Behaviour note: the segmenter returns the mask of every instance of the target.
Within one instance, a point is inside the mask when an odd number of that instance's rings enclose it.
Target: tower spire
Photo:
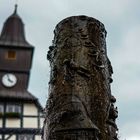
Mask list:
[[[17,14],[17,10],[18,4],[16,2],[15,7],[14,14]]]
[[[24,23],[23,23],[21,18],[20,17],[17,13],[17,0],[16,2],[14,12],[13,14],[12,12],[12,15],[8,17],[4,24],[0,37],[0,45],[4,45],[17,46],[26,46],[30,47],[31,45],[26,41],[24,27]]]

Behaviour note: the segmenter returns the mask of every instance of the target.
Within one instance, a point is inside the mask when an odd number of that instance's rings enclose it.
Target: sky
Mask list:
[[[39,98],[40,102],[44,107],[46,103],[48,91],[48,85],[50,70],[49,63],[46,58],[48,47],[52,44],[53,36],[53,31],[57,23],[67,17],[77,15],[85,15],[93,17],[104,23],[105,27],[107,31],[107,46],[108,56],[111,60],[114,72],[113,77],[114,81],[111,86],[112,90],[112,94],[117,98],[116,106],[118,106],[119,114],[119,119],[118,117],[117,122],[119,129],[119,134],[120,140],[140,140],[140,113],[139,109],[140,105],[140,43],[140,0],[74,0],[35,0],[18,0],[18,13],[22,19],[25,25],[26,37],[31,44],[35,46],[35,50],[32,69],[30,78],[29,91],[35,95]],[[3,24],[7,17],[13,13],[14,7],[16,0],[0,0],[0,31],[2,28]]]

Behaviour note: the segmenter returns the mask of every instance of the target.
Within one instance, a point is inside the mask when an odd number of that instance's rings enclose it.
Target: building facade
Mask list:
[[[28,91],[28,86],[30,74],[30,69],[31,69],[34,50],[34,47],[27,42],[25,36],[24,29],[24,25],[21,19],[17,13],[17,6],[15,6],[15,10],[13,14],[9,17],[7,19],[4,24],[0,37],[0,140],[41,140],[41,131],[43,120],[43,110],[37,98]]]

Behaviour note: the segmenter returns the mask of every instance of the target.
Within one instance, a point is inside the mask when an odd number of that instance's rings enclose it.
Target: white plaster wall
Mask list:
[[[28,104],[30,103],[26,104],[28,103],[24,104],[23,113],[23,115],[36,115],[34,116],[38,115],[38,111],[36,106],[34,105],[36,104]]]
[[[37,122],[38,124],[38,120],[37,119],[39,118],[30,118],[24,117],[23,120],[23,127],[26,128],[37,128],[38,127]]]
[[[41,140],[41,136],[37,136],[39,135],[35,136],[35,140]]]
[[[45,118],[40,118],[40,127],[42,128],[43,127],[44,119]]]
[[[13,135],[7,140],[16,140],[16,136],[14,135]],[[5,139],[6,138],[10,135],[6,135]]]
[[[18,119],[8,118],[10,119],[6,119],[6,127],[19,128],[20,126],[20,120]]]
[[[40,114],[38,115],[43,116],[43,113],[41,112],[38,113]]]
[[[7,140],[16,140],[16,136],[14,135],[13,135]],[[36,135],[35,138],[35,140],[42,140],[41,138],[41,134],[40,136],[38,135]],[[2,139],[2,135],[0,135],[0,139]],[[5,138],[6,138],[10,135],[6,135]]]
[[[2,119],[0,119],[0,127],[2,127]]]

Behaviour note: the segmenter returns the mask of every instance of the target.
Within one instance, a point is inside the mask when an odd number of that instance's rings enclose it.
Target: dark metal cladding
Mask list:
[[[21,18],[18,16],[17,11],[17,4],[15,7],[15,10],[13,14],[8,18],[4,24],[4,25],[0,38],[0,45],[4,45],[17,46],[31,47],[31,45],[27,42],[25,38],[24,25]]]
[[[118,140],[117,135],[117,127],[115,121],[118,115],[117,108],[113,107],[116,101],[115,97],[111,95],[110,83],[113,82],[112,77],[113,70],[110,62],[107,56],[106,45],[106,31],[103,24],[97,20],[93,18],[85,16],[74,16],[65,19],[58,24],[55,29],[54,34],[55,34],[52,46],[50,46],[49,51],[47,57],[50,62],[51,69],[49,87],[49,96],[46,107],[46,118],[44,124],[44,132],[43,136],[44,140]]]

